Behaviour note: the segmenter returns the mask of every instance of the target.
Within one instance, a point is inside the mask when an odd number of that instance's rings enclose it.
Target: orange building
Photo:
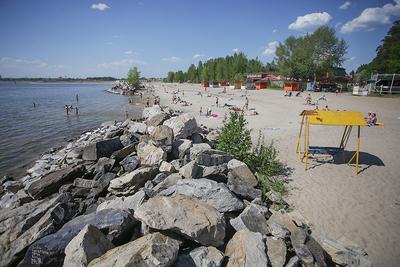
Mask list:
[[[284,85],[284,91],[299,91],[300,89],[300,83],[298,82],[285,82]]]
[[[203,81],[202,84],[203,87],[209,87],[209,82],[207,81]]]
[[[269,79],[265,78],[254,82],[255,84],[256,89],[258,90],[262,89],[266,89],[268,87],[269,83]]]

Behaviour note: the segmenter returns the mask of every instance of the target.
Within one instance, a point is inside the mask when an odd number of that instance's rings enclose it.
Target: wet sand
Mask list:
[[[337,239],[343,236],[364,248],[375,266],[397,266],[400,259],[400,136],[400,98],[364,97],[353,96],[348,93],[336,95],[332,93],[311,93],[313,101],[325,94],[328,101],[320,101],[319,105],[320,109],[327,105],[332,109],[359,111],[366,115],[368,111],[377,112],[379,121],[385,122],[385,127],[361,127],[360,174],[355,176],[355,167],[342,164],[311,162],[311,168],[306,172],[295,151],[298,133],[301,121],[300,112],[304,109],[314,109],[314,107],[304,105],[306,93],[302,93],[301,97],[284,97],[283,91],[267,89],[247,92],[249,100],[249,108],[255,108],[260,115],[246,116],[249,128],[253,129],[252,136],[255,142],[260,130],[265,136],[267,142],[273,141],[279,151],[281,160],[293,169],[290,185],[291,191],[286,200],[303,214],[310,224],[315,236]],[[204,113],[209,107],[213,113],[223,116],[230,110],[221,106],[226,103],[243,107],[245,103],[245,90],[226,89],[227,93],[222,93],[223,88],[209,88],[206,93],[200,85],[182,84],[169,84],[153,83],[156,95],[160,96],[162,104],[193,114],[199,123],[214,128],[222,126],[223,118],[210,118],[200,115],[200,106]],[[310,145],[329,146],[338,146],[343,131],[343,127],[330,127],[315,126],[310,129]],[[179,98],[191,103],[190,107],[171,103],[172,92],[179,90]],[[355,150],[356,131],[353,131],[347,147],[350,152]],[[216,107],[216,96],[218,96],[220,107]],[[202,96],[197,94],[202,91]]]

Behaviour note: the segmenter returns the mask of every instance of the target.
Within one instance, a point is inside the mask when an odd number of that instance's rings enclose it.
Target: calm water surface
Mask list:
[[[54,83],[50,84],[36,83],[0,83],[0,175],[22,176],[33,161],[39,158],[40,154],[53,147],[64,144],[66,139],[77,136],[86,130],[98,127],[102,122],[110,120],[125,120],[125,110],[131,114],[137,114],[141,111],[137,106],[128,104],[128,100],[126,96],[111,94],[103,91],[111,87],[111,83]],[[73,111],[68,117],[64,109],[65,104],[76,106],[76,94],[79,98],[79,116]],[[32,105],[36,102],[36,108]]]

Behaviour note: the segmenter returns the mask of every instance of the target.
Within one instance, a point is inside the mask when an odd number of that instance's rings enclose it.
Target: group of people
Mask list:
[[[70,111],[71,112],[74,110],[72,109],[75,109],[75,114],[78,114],[78,106],[77,106],[74,108],[73,107],[72,105],[65,105],[64,108],[68,116]]]
[[[377,121],[377,117],[376,113],[370,112],[368,112],[368,116],[369,117],[365,118],[368,125],[368,126],[372,126],[376,125]]]

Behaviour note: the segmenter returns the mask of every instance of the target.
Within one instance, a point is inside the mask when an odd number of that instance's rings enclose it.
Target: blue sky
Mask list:
[[[165,76],[167,71],[172,70],[187,69],[190,64],[213,57],[225,56],[240,50],[251,58],[257,57],[264,62],[269,62],[273,59],[275,46],[291,35],[298,36],[312,31],[320,25],[328,25],[336,28],[338,36],[345,39],[349,46],[345,66],[348,71],[355,69],[362,63],[368,63],[375,55],[375,50],[395,19],[400,18],[400,0],[393,1],[363,0],[338,1],[334,0],[316,1],[308,0],[287,1],[239,0],[206,0],[202,1],[188,0],[94,0],[0,0],[0,74],[4,77],[52,77],[65,76],[72,77],[105,76],[125,77],[130,66],[138,66],[144,76]]]

